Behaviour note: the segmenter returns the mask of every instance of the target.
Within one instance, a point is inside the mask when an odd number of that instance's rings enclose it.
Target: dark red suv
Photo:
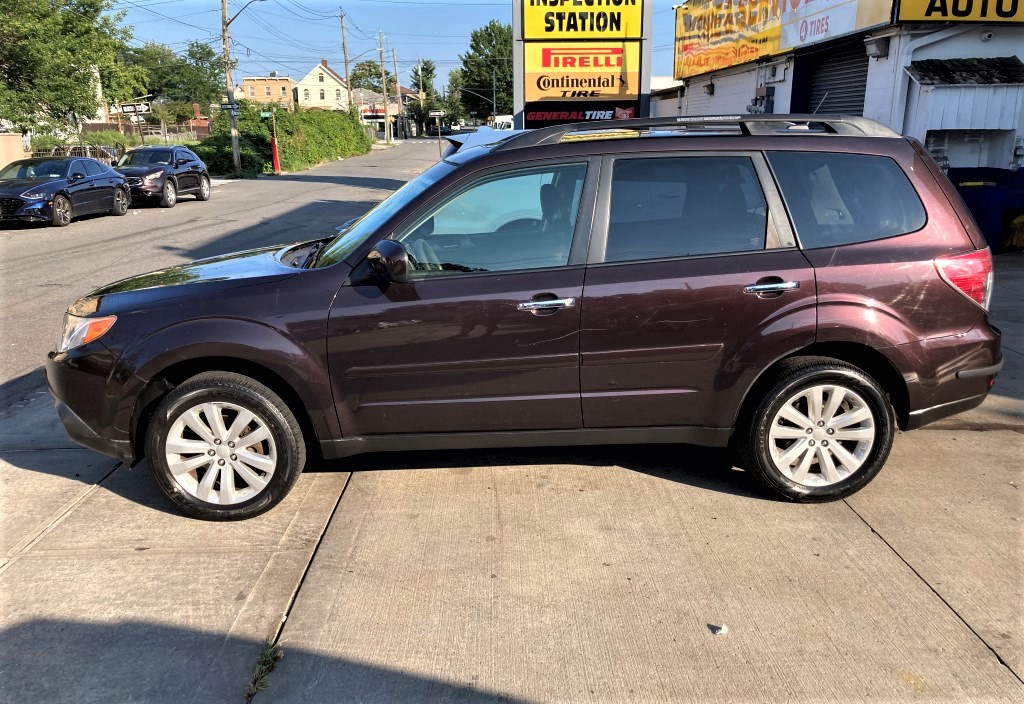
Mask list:
[[[897,428],[910,429],[981,404],[1001,367],[1000,334],[987,320],[992,264],[983,237],[948,181],[918,144],[863,118],[822,116],[747,116],[651,119],[559,126],[527,132],[479,132],[459,139],[442,160],[332,239],[227,255],[122,281],[91,293],[70,307],[60,348],[50,355],[46,373],[61,417],[74,440],[133,465],[145,455],[161,490],[189,516],[237,520],[269,509],[287,493],[309,457],[337,458],[367,451],[613,443],[689,443],[736,447],[744,465],[784,498],[820,502],[847,496],[873,479],[887,459]]]

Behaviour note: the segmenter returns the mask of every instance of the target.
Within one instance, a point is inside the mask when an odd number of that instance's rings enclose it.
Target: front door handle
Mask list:
[[[533,300],[519,303],[516,308],[521,311],[553,310],[574,307],[576,302],[575,298],[560,298],[545,300]]]
[[[781,293],[800,289],[800,281],[789,281],[787,282],[778,282],[748,285],[744,287],[743,292],[750,294]]]

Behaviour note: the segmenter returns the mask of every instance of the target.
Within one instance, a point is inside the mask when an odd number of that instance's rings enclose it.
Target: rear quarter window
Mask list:
[[[836,246],[876,240],[913,232],[923,227],[927,219],[924,207],[914,188],[898,164],[892,158],[882,156],[815,152],[769,152],[767,156],[780,187],[788,210],[802,246],[807,249]]]

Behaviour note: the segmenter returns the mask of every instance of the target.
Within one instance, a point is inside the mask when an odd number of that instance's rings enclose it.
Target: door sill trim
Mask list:
[[[535,431],[510,431],[475,433],[444,433],[398,434],[359,436],[320,442],[324,459],[335,459],[373,452],[419,451],[455,449],[519,448],[531,447],[587,445],[672,444],[689,444],[716,447],[727,447],[733,429],[692,426],[660,427],[569,429]]]

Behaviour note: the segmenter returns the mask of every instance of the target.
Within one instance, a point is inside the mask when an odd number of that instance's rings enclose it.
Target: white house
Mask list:
[[[306,76],[299,81],[296,87],[296,96],[297,102],[301,107],[328,110],[344,110],[348,108],[348,91],[345,79],[330,67],[326,59],[322,59]]]

